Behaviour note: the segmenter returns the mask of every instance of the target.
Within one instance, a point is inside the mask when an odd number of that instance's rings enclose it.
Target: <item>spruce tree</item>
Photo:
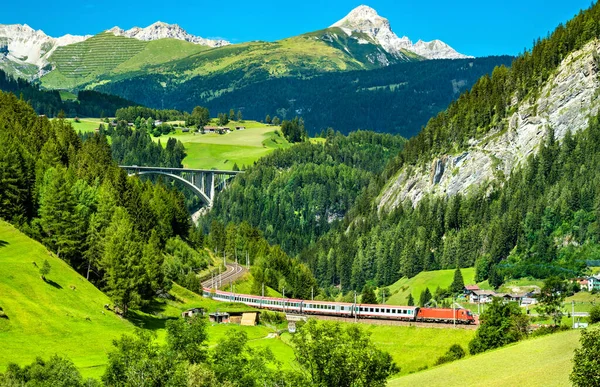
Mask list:
[[[424,306],[432,299],[432,295],[428,287],[421,293],[420,297],[420,301],[419,304],[422,308]]]
[[[140,292],[143,286],[143,282],[146,278],[144,269],[141,264],[141,245],[135,229],[126,211],[120,207],[116,207],[110,226],[106,230],[104,253],[102,258],[101,269],[105,272],[106,292],[117,307],[121,308],[122,312],[126,315],[130,307],[140,306],[142,302]]]
[[[377,304],[377,298],[375,294],[374,290],[371,286],[367,284],[363,288],[361,296],[361,303],[364,304]]]
[[[414,306],[414,299],[411,292],[410,294],[409,292],[409,295],[407,299],[407,306]]]
[[[464,290],[464,282],[462,274],[460,268],[457,267],[454,273],[454,278],[452,283],[450,287],[450,291],[455,294],[462,293]]]

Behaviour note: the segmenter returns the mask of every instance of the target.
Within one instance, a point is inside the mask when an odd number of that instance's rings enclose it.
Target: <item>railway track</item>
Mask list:
[[[310,318],[315,318],[320,320],[337,321],[351,323],[358,322],[356,323],[375,325],[384,325],[407,326],[444,329],[454,328],[454,324],[440,323],[432,323],[418,322],[404,321],[380,319],[370,319],[360,318],[355,320],[354,318],[331,316],[309,314],[311,315],[305,315]],[[456,329],[475,330],[479,327],[476,324],[472,325],[460,324],[456,323]]]
[[[208,279],[202,282],[203,287],[215,288],[224,287],[235,281],[245,274],[248,270],[244,266],[237,264],[231,264],[227,263],[226,266],[226,271],[214,277],[214,285],[213,282],[213,278]]]

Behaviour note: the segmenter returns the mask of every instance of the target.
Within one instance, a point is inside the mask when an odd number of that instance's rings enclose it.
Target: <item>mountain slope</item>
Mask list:
[[[568,331],[533,339],[526,340],[509,346],[457,361],[438,367],[389,381],[388,385],[392,387],[423,385],[431,386],[468,385],[487,386],[514,386],[521,385],[546,387],[551,386],[570,386],[569,375],[572,369],[573,352],[578,346],[580,331]]]
[[[109,298],[69,267],[69,265],[49,252],[40,244],[32,240],[4,221],[0,221],[0,306],[9,319],[0,318],[0,345],[3,349],[0,353],[0,373],[10,361],[22,364],[32,362],[37,355],[46,358],[54,354],[69,356],[86,374],[97,375],[93,368],[106,364],[106,352],[112,349],[112,340],[124,333],[133,331],[133,325],[127,321],[104,309],[104,305],[111,303]],[[51,266],[51,271],[46,277],[49,282],[45,282],[40,278],[39,269],[47,259]],[[32,353],[31,339],[35,338],[36,352]]]
[[[600,46],[600,41],[594,40],[581,49],[570,54],[541,89],[537,97],[522,102],[512,108],[514,112],[494,129],[484,136],[469,140],[469,146],[457,152],[438,155],[431,163],[429,168],[414,170],[403,169],[383,192],[379,207],[391,210],[408,198],[416,205],[426,194],[449,195],[466,192],[472,188],[494,179],[498,173],[508,176],[531,155],[546,138],[548,127],[553,128],[554,134],[558,140],[562,139],[569,130],[574,133],[588,126],[588,116],[597,114],[600,104],[598,93],[600,86],[600,68],[598,68],[596,56]]]

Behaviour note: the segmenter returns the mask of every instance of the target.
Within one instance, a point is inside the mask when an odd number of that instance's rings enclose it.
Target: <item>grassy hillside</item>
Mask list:
[[[0,319],[0,373],[9,362],[26,363],[33,361],[36,356],[48,357],[55,353],[68,356],[88,375],[98,376],[96,370],[106,362],[106,352],[112,348],[111,341],[125,332],[132,332],[134,325],[110,312],[105,311],[103,306],[111,302],[106,296],[74,271],[64,262],[50,253],[40,244],[33,241],[5,222],[0,221],[0,304],[9,319]],[[46,283],[40,278],[39,269],[46,258],[52,267]]]
[[[389,387],[412,386],[448,386],[452,385],[471,386],[570,386],[568,378],[572,367],[573,350],[578,346],[579,331],[569,331],[535,339],[528,340],[503,348],[435,368],[431,370],[418,373],[390,381]]]
[[[70,357],[85,376],[98,377],[102,375],[107,359],[107,353],[112,350],[112,340],[124,333],[133,333],[135,326],[154,331],[159,341],[163,341],[165,336],[165,324],[168,319],[178,317],[182,311],[192,307],[203,307],[210,311],[238,311],[252,309],[242,304],[221,303],[206,299],[176,285],[172,289],[173,300],[156,302],[151,313],[133,312],[130,322],[104,310],[103,305],[111,302],[106,296],[71,269],[66,263],[52,255],[40,244],[33,241],[7,223],[0,221],[0,305],[9,318],[0,321],[0,373],[11,362],[26,364],[34,360],[36,356],[48,357],[57,354]],[[465,346],[473,335],[475,331],[372,325],[362,325],[372,332],[372,340],[381,348],[391,353],[394,359],[402,368],[402,374],[413,372],[425,366],[429,366],[455,342]],[[209,346],[213,346],[231,329],[242,329],[248,334],[252,346],[270,347],[286,368],[294,366],[293,350],[289,344],[289,334],[277,336],[272,335],[274,328],[266,326],[242,327],[231,325],[210,325],[209,330]],[[32,262],[41,265],[44,259],[48,260],[52,267],[47,283],[40,278],[39,271]],[[239,284],[238,292],[249,285],[247,281]]]
[[[343,33],[308,34],[290,38],[275,42],[252,42],[215,48],[211,48],[173,39],[164,39],[147,42],[103,32],[83,42],[59,48],[49,59],[55,65],[55,69],[41,79],[45,88],[66,89],[92,87],[108,82],[116,81],[140,76],[140,73],[169,75],[167,82],[178,83],[196,76],[204,76],[240,70],[244,71],[244,78],[251,79],[256,76],[256,70],[261,70],[259,77],[266,75],[275,77],[300,74],[375,68],[383,66],[377,59],[382,54],[386,59],[385,63],[393,63],[397,60],[383,51],[377,44],[359,44],[357,39],[350,39]],[[413,55],[402,60],[420,60],[420,57]],[[331,37],[343,34],[344,39]]]
[[[405,277],[388,287],[393,296],[386,298],[386,304],[405,305],[409,294],[412,293],[413,297],[417,302],[422,291],[428,287],[433,294],[438,286],[442,288],[448,288],[453,280],[454,270],[440,270],[436,271],[422,272],[414,277],[409,279]],[[461,270],[465,284],[474,284],[475,268],[463,268]]]
[[[276,133],[279,127],[269,127],[254,121],[245,121],[241,123],[233,121],[226,126],[233,128],[237,126],[246,126],[245,130],[235,130],[230,133],[222,135],[211,133],[202,134],[198,133],[182,133],[179,129],[173,134],[154,139],[160,139],[164,146],[168,137],[173,137],[182,142],[188,155],[183,161],[184,167],[189,168],[211,169],[212,168],[229,170],[236,164],[241,168],[244,165],[249,166],[262,157],[279,148],[285,148],[291,146],[284,138]]]
[[[95,82],[98,76],[105,74],[115,75],[132,71],[139,71],[149,66],[159,65],[171,61],[183,58],[208,49],[207,47],[173,39],[164,39],[150,42],[119,36],[104,32],[82,42],[58,48],[52,56],[51,61],[57,68],[41,79],[44,87],[54,89],[72,89],[85,83]]]

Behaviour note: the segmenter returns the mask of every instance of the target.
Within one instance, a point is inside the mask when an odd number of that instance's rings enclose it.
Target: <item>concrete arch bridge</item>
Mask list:
[[[216,194],[225,189],[230,181],[238,174],[243,173],[243,171],[210,170],[198,169],[172,168],[135,166],[119,166],[127,172],[129,176],[156,175],[165,176],[171,179],[182,182],[196,194],[207,207],[212,208]]]

